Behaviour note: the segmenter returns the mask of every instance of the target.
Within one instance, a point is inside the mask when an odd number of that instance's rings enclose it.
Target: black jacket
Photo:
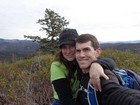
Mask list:
[[[109,70],[105,70],[105,72],[109,77],[111,79],[107,80],[106,80],[102,78],[101,83],[102,81],[102,90],[101,105],[140,105],[140,91],[136,90],[123,87],[120,85],[118,80],[115,74],[114,74]]]
[[[99,105],[140,105],[140,91],[132,89],[126,88],[121,86],[118,80],[118,79],[114,73],[110,70],[105,70],[105,72],[109,77],[111,79],[107,80],[106,80],[102,78],[101,77],[102,91],[103,92],[96,92]],[[79,91],[78,94],[77,100],[80,104],[81,105],[89,105],[87,99],[87,93],[83,91]],[[82,90],[87,89],[87,87],[89,79],[89,74],[84,74],[82,79],[81,82],[81,87],[82,85],[84,89]]]

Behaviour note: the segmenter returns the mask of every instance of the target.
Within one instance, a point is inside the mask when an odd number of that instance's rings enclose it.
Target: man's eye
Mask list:
[[[77,53],[81,52],[79,51],[81,50],[76,50]]]
[[[90,49],[86,48],[85,50],[84,48],[84,52],[88,52]]]

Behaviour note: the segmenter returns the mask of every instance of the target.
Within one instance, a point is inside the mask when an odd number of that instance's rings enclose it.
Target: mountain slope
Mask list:
[[[125,51],[131,51],[136,52],[140,52],[140,43],[103,43],[102,45],[101,43],[101,48],[104,49],[108,49],[108,48],[120,50]]]
[[[0,60],[1,62],[6,60],[7,61],[14,59],[18,60],[31,55],[34,54],[39,47],[39,44],[37,42],[33,42],[30,40],[12,40],[0,39]],[[134,42],[130,41],[132,42],[118,42],[102,43],[100,44],[102,49],[104,50],[109,48],[118,50],[127,51],[132,51],[140,53],[140,41],[132,41]]]
[[[27,40],[10,40],[0,39],[0,47],[1,45],[0,50],[0,60],[5,60],[13,58],[13,57],[17,59],[21,59],[22,58],[30,55],[35,53],[35,51],[39,48],[39,44],[38,43]]]

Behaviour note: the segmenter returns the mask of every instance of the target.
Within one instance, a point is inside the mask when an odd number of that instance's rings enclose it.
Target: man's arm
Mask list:
[[[108,70],[112,70],[117,68],[116,64],[114,60],[110,58],[102,58],[100,59],[99,59],[96,61],[95,62],[99,63],[103,68],[104,69]],[[93,61],[93,63],[94,63],[94,62]]]
[[[117,77],[116,76],[113,72],[109,70],[105,70],[106,75],[111,79],[107,80],[103,79],[105,78],[101,78],[102,92],[101,104],[104,105],[140,105],[140,91],[139,91],[132,89],[126,88],[121,86],[119,82]]]
[[[100,77],[102,77],[106,79],[109,79],[108,76],[104,73],[104,69],[112,70],[116,68],[116,63],[114,62],[115,61],[109,58],[102,58],[100,59],[99,59],[95,61],[92,62],[89,73],[90,75],[90,82],[94,87],[96,90],[97,91],[101,91]]]

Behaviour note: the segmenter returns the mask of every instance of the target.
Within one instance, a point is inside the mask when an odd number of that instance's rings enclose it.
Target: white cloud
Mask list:
[[[38,30],[42,27],[38,24],[35,23],[40,19],[44,17],[46,7],[47,8],[49,8],[60,15],[61,16],[63,16],[70,22],[69,27],[77,29],[79,34],[84,33],[90,33],[96,36],[102,41],[115,41],[136,40],[140,39],[140,11],[139,0],[106,0],[52,0],[1,0],[0,5],[0,18],[1,22],[0,27],[0,38],[19,39],[23,39],[23,34],[32,35],[45,36],[45,32],[41,32]]]

